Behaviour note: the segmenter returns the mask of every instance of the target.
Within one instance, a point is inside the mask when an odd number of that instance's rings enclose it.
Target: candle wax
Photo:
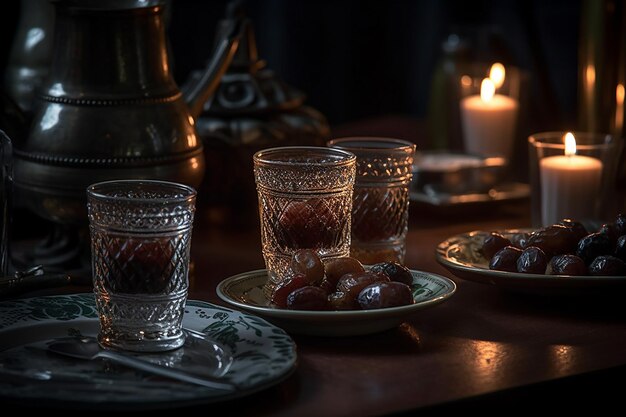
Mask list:
[[[602,162],[595,158],[579,155],[561,155],[542,158],[540,163],[542,224],[545,226],[553,224],[564,218],[569,218],[579,221],[593,218],[601,186]]]
[[[509,160],[512,154],[518,107],[517,100],[497,93],[490,101],[484,101],[477,95],[467,97],[461,100],[461,114],[465,148],[468,153],[485,156],[503,156]]]

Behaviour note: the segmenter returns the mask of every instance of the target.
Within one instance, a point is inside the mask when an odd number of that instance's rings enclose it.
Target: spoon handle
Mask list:
[[[110,360],[129,367],[135,369],[181,381],[190,383],[214,389],[231,392],[236,392],[236,386],[232,383],[215,381],[204,377],[195,376],[185,372],[152,363],[116,352],[107,350],[98,352],[97,357],[106,358]]]

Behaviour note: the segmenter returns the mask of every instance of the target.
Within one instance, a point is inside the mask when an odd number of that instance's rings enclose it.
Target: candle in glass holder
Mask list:
[[[503,156],[508,159],[511,157],[513,145],[518,108],[518,101],[513,98],[500,94],[495,94],[496,87],[493,80],[486,78],[481,83],[480,95],[473,95],[462,99],[460,104],[464,138],[465,149],[468,153],[485,156]]]
[[[547,225],[555,223],[564,218],[569,218],[580,220],[592,218],[595,210],[594,205],[601,188],[601,180],[603,164],[599,159],[580,155],[576,155],[576,142],[573,134],[568,132],[565,136],[565,150],[564,155],[552,156],[541,159],[540,166],[542,214],[542,224]]]

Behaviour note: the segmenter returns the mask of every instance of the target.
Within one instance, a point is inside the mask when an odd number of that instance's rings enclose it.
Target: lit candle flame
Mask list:
[[[480,95],[483,102],[489,102],[493,99],[495,92],[495,86],[492,80],[488,78],[484,78],[481,84],[481,90]]]
[[[564,139],[565,143],[565,155],[567,156],[571,156],[576,154],[576,141],[574,136],[571,132],[567,132]]]
[[[489,77],[494,83],[496,89],[500,88],[503,84],[505,79],[505,68],[502,63],[497,62],[492,65],[490,70]]]

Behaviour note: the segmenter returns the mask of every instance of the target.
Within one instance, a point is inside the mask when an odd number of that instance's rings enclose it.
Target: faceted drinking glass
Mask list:
[[[323,261],[334,258],[348,256],[350,249],[352,194],[355,177],[355,157],[352,153],[336,149],[317,147],[298,146],[274,148],[259,151],[253,156],[255,180],[257,188],[260,219],[262,250],[269,277],[264,293],[269,297],[273,289],[286,275],[291,257],[299,249],[315,249]]]
[[[335,139],[328,142],[328,146],[352,152],[357,156],[357,172],[353,194],[351,255],[367,265],[385,261],[392,261],[403,263],[406,251],[405,242],[408,227],[409,187],[412,176],[412,168],[415,151],[415,144],[404,140],[389,138],[356,137]]]
[[[182,321],[188,290],[188,278],[192,225],[194,216],[196,192],[193,188],[179,184],[161,181],[135,180],[121,180],[93,184],[87,189],[91,242],[94,289],[101,327],[98,338],[101,345],[120,349],[147,352],[166,351],[182,346],[185,338],[182,329]]]

